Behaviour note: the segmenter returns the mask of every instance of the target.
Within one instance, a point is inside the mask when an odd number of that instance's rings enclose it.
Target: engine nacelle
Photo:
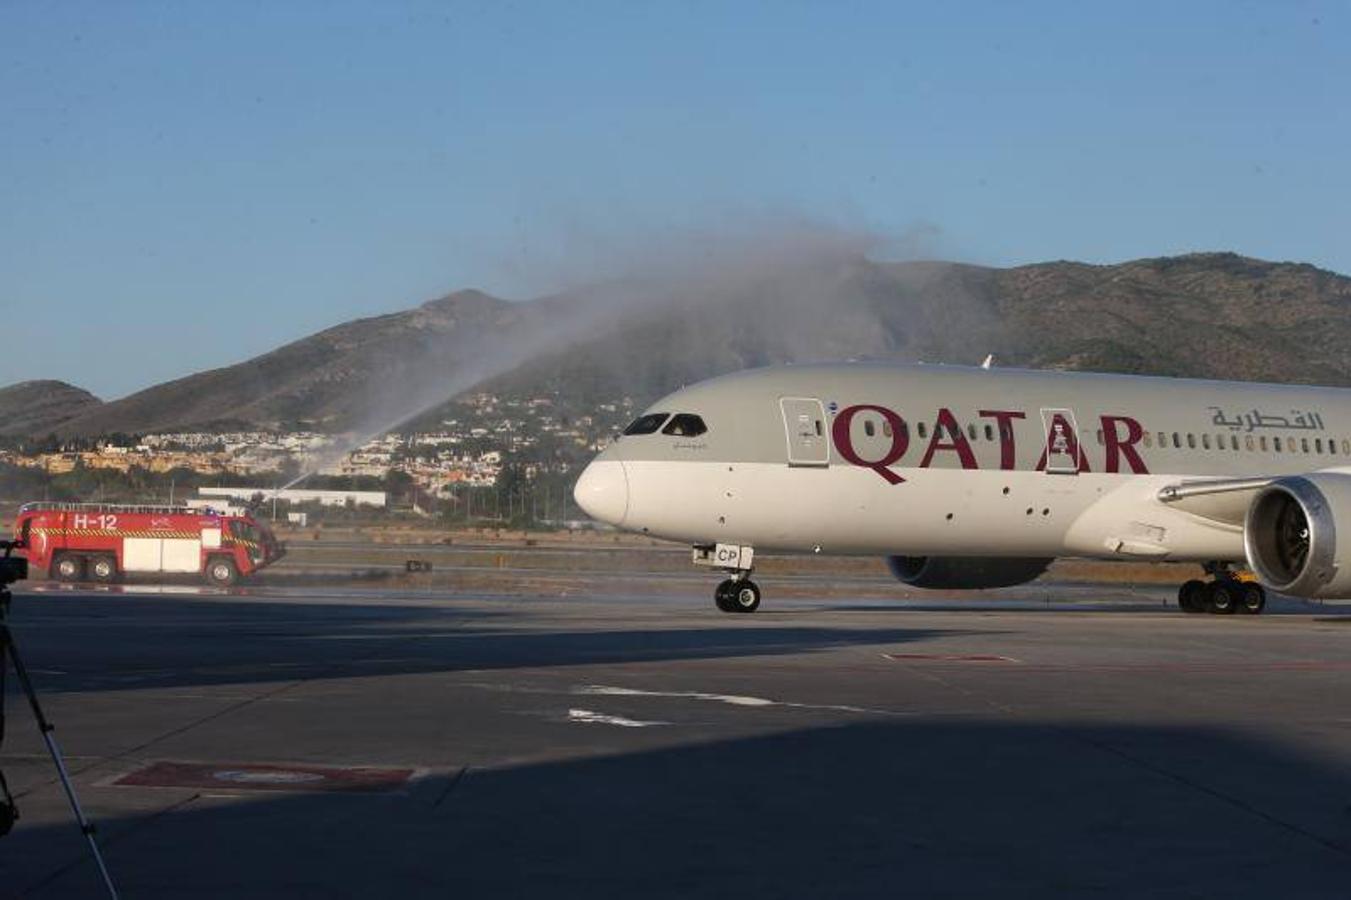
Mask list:
[[[1351,598],[1351,567],[1348,552],[1351,547],[1351,476],[1329,473],[1278,479],[1259,491],[1246,512],[1244,527],[1245,552],[1249,566],[1265,586],[1275,591],[1300,597]],[[1339,544],[1339,526],[1343,534]]]
[[[929,589],[982,589],[1014,586],[1033,580],[1043,573],[1053,560],[1048,558],[952,557],[887,556],[888,568],[898,580],[911,586]]]

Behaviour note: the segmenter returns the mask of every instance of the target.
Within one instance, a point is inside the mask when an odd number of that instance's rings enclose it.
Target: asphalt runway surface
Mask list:
[[[777,598],[770,578],[760,613],[722,615],[703,591],[671,594],[637,575],[622,588],[578,596],[359,590],[40,592],[18,594],[10,619],[124,898],[569,897],[1347,897],[1351,880],[1351,618],[1337,610],[1277,600],[1263,617],[1186,615],[1165,605],[1170,589],[1051,585],[958,599],[894,600],[834,596]],[[8,734],[0,758],[23,817],[0,845],[0,897],[98,897],[102,889],[13,677],[7,683]]]

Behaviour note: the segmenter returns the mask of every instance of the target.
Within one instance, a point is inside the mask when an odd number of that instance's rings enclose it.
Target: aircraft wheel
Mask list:
[[[1206,608],[1202,598],[1206,588],[1206,582],[1194,579],[1186,582],[1179,588],[1178,597],[1178,604],[1181,609],[1189,613],[1199,613],[1204,612]]]
[[[1225,579],[1217,581],[1206,586],[1205,599],[1207,610],[1212,613],[1225,615],[1234,613],[1237,609],[1239,598],[1238,583]]]
[[[53,562],[51,572],[60,582],[77,582],[83,579],[85,570],[84,559],[80,556],[72,554],[62,554]]]
[[[88,567],[90,576],[93,581],[106,584],[115,581],[117,574],[117,567],[115,557],[102,555],[93,557],[89,562]]]
[[[734,588],[731,597],[731,606],[734,611],[742,613],[751,613],[757,610],[760,604],[761,596],[760,590],[755,583],[747,579],[733,584]]]
[[[1262,613],[1266,601],[1265,590],[1261,585],[1254,582],[1244,582],[1241,587],[1238,603],[1238,612],[1245,614],[1256,615]]]
[[[732,595],[737,583],[730,578],[720,583],[715,590],[715,601],[719,610],[726,613],[736,612]]]

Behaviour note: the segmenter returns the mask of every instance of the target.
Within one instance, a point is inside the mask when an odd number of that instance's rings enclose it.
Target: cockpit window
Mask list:
[[[693,414],[676,414],[663,430],[663,434],[675,436],[692,437],[704,434],[708,429],[701,417]]]
[[[633,422],[622,433],[627,436],[632,435],[642,435],[655,433],[670,415],[666,413],[653,413],[641,416]]]

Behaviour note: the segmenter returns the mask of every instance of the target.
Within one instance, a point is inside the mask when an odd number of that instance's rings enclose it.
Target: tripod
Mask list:
[[[4,678],[8,659],[24,692],[77,822],[89,845],[93,858],[110,897],[117,900],[118,895],[95,838],[95,828],[84,815],[53,734],[55,728],[45,716],[9,625],[8,618],[12,595],[7,585],[0,583],[0,746],[3,746],[5,718],[4,711]],[[18,811],[2,772],[0,772],[0,836],[4,835],[18,818]]]

